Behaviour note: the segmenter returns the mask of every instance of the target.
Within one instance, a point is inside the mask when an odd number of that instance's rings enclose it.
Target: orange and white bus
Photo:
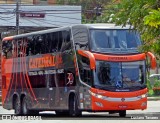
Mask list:
[[[11,109],[15,109],[15,114],[19,115],[21,114],[26,115],[39,113],[41,111],[54,111],[58,115],[68,114],[71,116],[77,116],[81,115],[83,111],[94,112],[101,112],[118,113],[122,117],[126,116],[126,110],[135,110],[139,109],[143,110],[147,108],[147,98],[146,75],[146,59],[148,55],[151,59],[151,67],[156,68],[156,63],[154,55],[151,53],[142,53],[138,51],[138,47],[142,44],[138,33],[128,27],[115,26],[114,24],[92,24],[90,25],[78,25],[46,30],[25,34],[18,35],[4,38],[2,44],[2,102],[3,108],[10,110]]]

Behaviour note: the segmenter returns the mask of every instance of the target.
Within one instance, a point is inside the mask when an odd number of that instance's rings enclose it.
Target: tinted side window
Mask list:
[[[36,55],[40,50],[38,47],[39,43],[37,42],[38,40],[38,36],[36,35],[28,37],[27,36],[28,41],[26,42],[28,42],[27,49],[27,54],[30,55]]]
[[[73,28],[73,36],[75,45],[77,50],[79,49],[88,50],[88,33],[87,29],[83,28],[79,28],[75,27],[77,28]]]
[[[61,51],[63,40],[62,32],[60,32],[62,31],[58,32],[58,48],[57,46],[59,52],[60,51]]]
[[[47,46],[48,41],[47,43],[46,41],[46,37],[48,37],[44,34],[45,35],[36,35],[27,37],[27,39],[26,46],[27,44],[26,52],[27,56],[34,55],[43,54],[47,52],[48,51]]]
[[[53,53],[57,51],[58,41],[57,43],[58,33],[54,32],[52,33],[50,33],[46,34],[45,40],[46,42],[46,49],[49,49],[45,51],[47,52],[45,53]]]
[[[62,32],[63,38],[62,51],[69,50],[71,49],[72,45],[72,43],[70,37],[70,30],[66,30]]]
[[[6,57],[7,59],[12,57],[12,52],[13,48],[12,41],[3,41],[2,48],[2,55]]]
[[[35,55],[39,54],[43,54],[45,51],[45,46],[44,48],[45,41],[43,35],[39,35],[35,37],[34,48],[34,53]]]
[[[14,52],[16,52],[16,57],[22,57],[26,56],[26,49],[25,51],[26,45],[26,38],[19,38],[21,39],[17,39],[14,43]]]
[[[92,71],[91,71],[90,67],[90,63],[88,58],[81,56],[79,56],[78,64],[79,68],[80,76],[81,80],[89,85],[92,85],[93,77]]]
[[[52,53],[56,52],[61,51],[62,46],[63,42],[63,38],[62,33],[61,31],[57,32],[54,32],[40,35],[36,35],[27,37],[27,50],[26,54],[30,56],[31,55],[36,55],[41,54]]]
[[[32,46],[33,48],[32,43],[32,37],[30,36],[26,38],[26,43],[25,41],[26,47],[26,56],[31,56],[33,52],[33,50]]]

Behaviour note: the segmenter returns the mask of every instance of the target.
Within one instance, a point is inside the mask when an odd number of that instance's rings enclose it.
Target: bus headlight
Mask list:
[[[96,97],[99,98],[103,98],[103,96],[102,95],[98,95],[97,93]]]
[[[97,97],[97,98],[105,100],[107,97],[102,95],[96,94],[95,93],[95,97]]]
[[[104,100],[108,97],[106,96],[105,96],[93,93],[94,92],[89,91],[90,94],[95,97],[100,99],[104,99]]]
[[[140,96],[143,98],[147,97],[147,94],[144,94]]]
[[[147,96],[147,94],[143,94],[139,96],[137,97],[139,98],[146,98]]]

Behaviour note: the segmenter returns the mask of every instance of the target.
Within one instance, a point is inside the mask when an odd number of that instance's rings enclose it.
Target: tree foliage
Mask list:
[[[98,15],[97,16],[98,12],[97,14],[98,10],[95,8],[99,7],[101,8],[102,6],[102,8],[110,2],[112,0],[57,0],[57,4],[73,5],[78,5],[82,6],[82,23],[96,23],[98,18],[99,21],[99,18],[97,17]]]
[[[101,18],[101,22],[112,22],[118,24],[116,25],[121,25],[126,26],[124,25],[129,24],[131,25],[141,33],[143,41],[144,41],[144,45],[142,49],[145,51],[146,51],[150,50],[155,52],[159,57],[160,55],[160,0],[112,0],[112,1],[109,6],[108,4],[105,8],[107,9],[103,12],[103,16]]]

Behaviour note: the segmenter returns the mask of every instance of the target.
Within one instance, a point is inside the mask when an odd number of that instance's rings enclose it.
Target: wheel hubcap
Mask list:
[[[16,114],[17,112],[19,115],[20,111],[20,103],[17,98],[16,103],[16,108],[15,106],[16,110]]]
[[[23,113],[26,114],[27,114],[27,106],[25,102],[23,104]]]

